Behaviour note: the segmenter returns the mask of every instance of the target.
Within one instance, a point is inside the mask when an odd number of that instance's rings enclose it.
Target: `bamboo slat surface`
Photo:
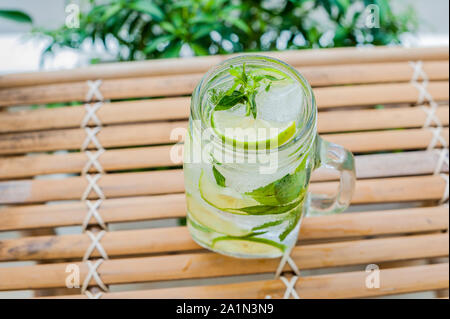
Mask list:
[[[71,70],[70,75],[65,71],[56,71],[42,72],[38,74],[32,73],[4,75],[0,77],[0,88],[4,88],[52,83],[69,82],[91,80],[97,78],[107,79],[112,78],[119,78],[153,76],[172,74],[203,73],[231,56],[210,56],[199,58],[189,58],[139,62],[130,62],[126,63],[97,65]],[[363,63],[385,63],[402,61],[431,60],[448,60],[449,48],[417,48],[406,50],[399,48],[376,47],[368,49],[360,48],[356,50],[352,48],[341,48],[322,50],[290,51],[280,52],[264,52],[263,55],[274,57],[282,60],[289,64],[297,66],[312,66]]]
[[[381,270],[383,278],[383,289],[367,289],[362,283],[366,280],[367,273],[362,271],[304,277],[300,278],[295,285],[295,289],[301,298],[354,298],[382,296],[439,289],[448,287],[448,276],[449,268],[448,264],[437,264],[439,265],[420,266]],[[267,280],[209,286],[200,286],[158,289],[109,293],[105,294],[104,298],[187,298],[221,298],[225,299],[246,298],[265,298],[269,295],[273,298],[282,298],[285,291],[285,286],[280,280]],[[83,295],[69,296],[67,298],[87,298]]]
[[[83,103],[88,91],[87,80],[101,80],[100,91],[106,100],[96,113],[102,126],[96,136],[106,151],[97,159],[105,171],[96,182],[106,197],[97,211],[109,226],[100,242],[110,258],[102,262],[97,271],[103,282],[113,288],[101,298],[282,298],[286,287],[279,279],[272,279],[280,259],[243,260],[223,256],[206,251],[193,242],[186,227],[167,223],[185,216],[185,202],[182,163],[171,159],[170,152],[180,154],[184,135],[172,134],[175,128],[179,134],[186,127],[192,90],[206,71],[228,56],[212,56],[198,58],[161,60],[98,65],[74,70],[5,75],[0,77],[0,235],[5,234],[0,240],[0,291],[49,289],[66,287],[66,267],[73,264],[80,267],[81,283],[87,277],[88,265],[80,260],[92,243],[88,234],[79,232],[59,234],[69,226],[81,226],[87,214],[86,204],[80,200],[88,185],[87,177],[80,175],[88,160],[87,153],[79,151],[86,137],[86,130],[80,126],[87,112]],[[295,66],[311,83],[318,103],[318,132],[327,140],[342,145],[355,153],[357,180],[350,213],[336,215],[304,218],[298,242],[290,255],[299,268],[312,272],[320,268],[321,274],[301,276],[294,287],[302,298],[342,298],[373,297],[414,292],[448,289],[448,264],[445,258],[449,256],[448,207],[439,202],[448,191],[448,152],[445,156],[449,141],[448,48],[378,48],[366,49],[335,49],[273,52],[267,53]],[[312,175],[310,192],[333,194],[338,186],[338,176],[328,170],[319,169]],[[422,68],[429,81],[425,88],[436,104],[435,121],[429,121],[429,100],[423,99],[417,86],[424,78],[411,82],[414,73],[413,62],[423,61]],[[363,271],[368,263],[381,265],[381,286],[378,290],[365,288],[367,272]],[[121,291],[113,289],[121,284],[144,283],[169,283],[176,287]],[[80,102],[77,106],[50,108],[43,106],[25,107],[54,102]],[[218,278],[234,278],[238,276],[240,283],[222,283]],[[181,282],[198,278],[207,282],[198,286],[194,280],[187,286]],[[99,222],[92,216],[88,223],[95,230]],[[38,263],[31,265],[1,264],[22,261]],[[92,190],[87,199],[98,200],[98,194]],[[242,275],[265,275],[257,281]],[[48,235],[31,235],[37,230],[46,230]],[[100,252],[95,248],[90,258],[100,258]],[[83,294],[56,297],[85,298]],[[86,148],[95,152],[96,145],[92,143]],[[16,231],[27,231],[23,236],[14,235]],[[287,265],[284,270],[289,278],[291,270]],[[95,175],[97,171],[92,166],[88,172]],[[92,278],[89,285],[98,285]]]

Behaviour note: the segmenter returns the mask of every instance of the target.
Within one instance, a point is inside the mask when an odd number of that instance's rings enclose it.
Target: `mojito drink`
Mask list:
[[[305,143],[300,137],[306,116],[304,89],[300,83],[281,67],[259,63],[247,63],[242,59],[226,63],[214,74],[207,76],[208,84],[201,83],[197,89],[197,98],[192,101],[190,122],[184,149],[184,169],[187,209],[187,224],[192,237],[199,245],[226,255],[248,258],[277,258],[293,247],[297,241],[300,221],[307,208],[307,190],[310,174],[315,164],[309,154],[314,151],[314,142]]]

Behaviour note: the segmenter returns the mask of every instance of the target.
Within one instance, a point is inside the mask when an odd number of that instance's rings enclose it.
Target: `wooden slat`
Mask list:
[[[393,153],[358,155],[355,156],[355,165],[356,175],[358,179],[371,178],[379,178],[399,176],[424,175],[433,174],[438,164],[442,150],[438,149],[427,151],[417,151]],[[320,169],[313,172],[311,179],[313,181],[325,181],[336,180],[340,177],[333,171]],[[441,168],[441,173],[449,173],[449,166],[444,162]]]
[[[169,98],[141,100],[110,103],[106,101],[96,113],[97,116],[104,125],[144,122],[163,120],[174,120],[187,119],[189,115],[190,97],[176,97]],[[59,108],[16,111],[12,112],[0,112],[0,133],[6,133],[50,129],[79,128],[86,113],[84,106],[60,107]],[[90,124],[95,124],[91,119]]]
[[[332,112],[320,112],[318,119],[318,132],[333,132],[359,130],[382,129],[406,127],[421,127],[425,122],[427,115],[422,108],[398,107],[399,108],[359,110]],[[138,123],[159,120],[173,120],[188,119],[190,98],[184,97],[170,98],[130,101],[124,102],[104,103],[96,113],[101,122],[105,125],[131,123]],[[85,114],[84,106],[75,106],[50,109],[26,110],[0,113],[0,133],[7,133],[40,130],[72,128],[79,127]],[[449,110],[448,105],[442,105],[437,110],[436,115],[441,121],[443,125],[448,125]]]
[[[98,269],[99,274],[105,284],[111,284],[197,278],[206,278],[237,275],[275,272],[280,259],[236,259],[208,252],[209,253],[196,253],[123,259],[113,259],[104,261]],[[390,260],[400,260],[444,256],[448,254],[448,234],[432,234],[403,237],[362,240],[300,246],[296,246],[291,253],[291,257],[301,269],[308,269],[372,263]],[[60,287],[65,286],[66,270],[67,263],[16,267],[10,268],[0,268],[0,290],[31,289],[41,288]],[[78,262],[80,269],[80,279],[82,283],[88,271],[86,264]],[[95,283],[92,278],[91,284]]]
[[[352,200],[353,204],[422,200],[438,200],[444,195],[445,181],[441,176],[418,176],[416,177],[401,177],[381,179],[369,179],[357,181],[355,193]],[[184,192],[184,186],[183,176],[181,170],[159,171],[103,175],[97,183],[107,198],[166,194]],[[60,200],[75,200],[80,199],[89,183],[85,177],[71,177],[66,179],[52,180],[31,180],[0,182],[0,203],[6,204],[21,203],[33,203]],[[333,194],[337,190],[338,182],[311,183],[309,190],[315,193]],[[99,196],[92,190],[88,198],[94,199]]]
[[[448,228],[448,211],[443,207],[434,207],[432,208],[420,208],[414,209],[372,213],[354,213],[337,216],[326,216],[317,218],[311,217],[305,218],[299,240],[313,239],[349,237],[357,235],[370,235],[419,231],[443,230]],[[136,255],[141,254],[178,252],[199,249],[200,247],[192,240],[186,227],[162,228],[107,232],[102,239],[102,245],[110,256]],[[87,234],[79,234],[75,235],[27,237],[0,241],[0,261],[29,260],[41,260],[75,258],[81,258],[92,242]],[[92,256],[101,257],[97,251]],[[318,248],[313,245],[308,247]],[[328,262],[325,257],[324,263]]]
[[[429,145],[433,138],[433,132],[429,129],[406,129],[404,130],[375,131],[369,132],[332,134],[321,135],[327,140],[343,146],[353,152],[367,152],[391,150],[408,150],[425,148]],[[441,135],[448,146],[449,140],[449,128],[445,128],[441,130]],[[439,141],[436,146],[441,147],[443,146]]]
[[[384,177],[408,175],[420,175],[433,173],[440,155],[440,149],[431,151],[417,151],[389,154],[379,154],[357,155],[355,158],[357,177],[362,178]],[[39,175],[63,173],[79,173],[88,161],[86,154],[78,153],[57,154],[51,155],[47,154],[30,156],[8,157],[0,158],[0,179],[11,179]],[[173,161],[170,156],[172,149],[182,148],[182,144],[175,148],[171,146],[158,146],[109,150],[99,157],[99,162],[107,172],[119,170],[175,166],[181,165],[181,161]],[[322,172],[313,175],[313,180],[336,180],[336,174],[329,174]],[[444,164],[442,170],[448,173],[448,166]],[[95,172],[95,168],[91,168],[91,172]]]
[[[428,129],[409,129],[407,130],[398,130],[331,134],[323,135],[328,140],[341,145],[353,152],[359,152],[404,149],[415,149],[426,148],[432,139],[433,135],[432,131]],[[116,147],[174,143],[181,139],[177,135],[171,136],[175,129],[186,129],[188,124],[184,121],[175,121],[173,122],[160,122],[149,124],[126,125],[105,127],[96,135],[101,145],[106,148]],[[59,150],[72,150],[79,149],[86,139],[87,133],[82,129],[67,129],[65,130],[4,134],[0,136],[0,154],[14,154],[30,152],[37,152]],[[443,128],[442,135],[448,143],[449,135],[449,128]],[[96,148],[95,144],[91,141],[88,148]],[[439,141],[438,146],[442,146]]]
[[[169,194],[163,195],[109,199],[104,200],[99,210],[105,222],[108,223],[157,219],[185,217],[185,194]],[[86,211],[86,204],[78,200],[77,202],[52,205],[7,206],[0,208],[0,231],[19,229],[24,229],[46,227],[82,225]]]
[[[409,103],[417,101],[419,94],[417,88],[408,83],[368,84],[352,86],[322,87],[315,88],[314,92],[319,106],[326,105],[333,107],[344,105],[361,105],[385,103]],[[100,89],[105,99],[121,99],[186,95],[191,94],[193,90],[203,75],[198,73],[197,76],[189,75],[164,76],[147,78],[117,79],[106,80],[102,82]],[[86,82],[76,82],[72,83],[65,83],[16,88],[0,89],[0,106],[7,106],[76,101],[84,101],[89,90]],[[448,99],[448,81],[431,81],[427,89],[436,101]],[[349,90],[355,99],[350,99]],[[381,96],[379,91],[384,92]]]
[[[401,103],[414,103],[418,100],[419,94],[418,89],[409,83],[392,83],[388,84],[382,84],[360,85],[344,87],[326,87],[313,89],[316,97],[318,108],[328,108],[344,106],[369,105]],[[428,91],[436,101],[448,100],[449,96],[448,87],[448,82],[444,81],[438,81],[434,82],[429,82]]]
[[[80,149],[87,135],[84,129],[66,129],[68,130],[48,131],[0,135],[0,154],[24,153],[24,152]],[[151,124],[143,124],[105,127],[97,134],[98,139],[103,147],[115,147],[174,143],[178,140],[171,140],[171,131],[177,128],[186,128],[187,125],[185,121],[176,121],[174,122],[159,122]],[[90,142],[89,148],[96,148],[94,143]]]
[[[400,128],[409,128],[422,127],[425,123],[427,116],[421,105],[420,107],[400,107],[384,109],[368,109],[362,110],[340,111],[319,112],[318,119],[318,129],[319,133],[325,133],[373,130]],[[441,105],[436,111],[436,117],[440,120],[442,125],[448,125],[449,121],[449,109],[448,105]]]
[[[234,55],[221,55],[202,57],[175,59],[168,59],[95,65],[71,70],[38,72],[6,75],[0,76],[0,88],[78,81],[84,81],[99,78],[103,79],[136,77],[205,72],[212,67],[230,57],[243,54],[239,53]],[[289,64],[297,66],[309,66],[383,62],[386,63],[391,62],[421,60],[448,60],[449,52],[449,47],[433,48],[375,47],[363,49],[342,48],[303,50],[296,50],[280,52],[265,52],[260,54],[277,58]]]
[[[41,155],[0,158],[0,179],[11,179],[21,177],[27,177],[44,174],[67,173],[80,173],[88,160],[87,155],[82,152],[49,155]],[[109,150],[99,157],[99,162],[105,171],[109,171],[144,168],[176,166],[180,166],[182,162],[173,162],[170,156],[170,152],[174,145],[167,146],[158,146]]]
[[[331,298],[353,298],[372,297],[416,292],[447,288],[449,284],[449,263],[442,264],[386,269],[380,271],[381,284],[379,289],[369,289],[364,285],[368,274],[364,271],[300,277],[296,283],[295,288],[300,297],[309,299],[316,298],[324,299]],[[280,279],[263,281],[244,282],[229,284],[167,288],[109,293],[102,294],[102,299],[131,298],[136,299],[140,298],[181,299],[185,298],[226,299],[263,299],[269,296],[273,298],[282,298],[287,288]],[[53,298],[88,298],[84,295],[69,296],[59,296]]]
[[[110,199],[105,200],[99,210],[104,220],[108,223],[147,220],[166,218],[185,217],[185,199],[184,194],[173,194],[167,195]],[[54,205],[12,206],[0,207],[0,231],[26,229],[45,227],[70,226],[82,224],[86,212],[86,208],[84,204],[79,202]],[[315,232],[323,237],[327,237],[327,233],[333,237],[337,236],[336,232],[341,230],[332,231],[328,228],[326,233],[320,232],[318,228],[314,228]],[[352,236],[361,235],[361,233],[352,233],[349,227],[342,227],[343,233]],[[425,212],[443,209],[421,208],[419,212]],[[375,218],[369,220],[369,224],[378,225]],[[366,224],[362,228],[366,230],[370,229]],[[408,222],[413,222],[417,219],[408,219]],[[346,218],[339,215],[338,220]],[[391,226],[398,229],[394,222]],[[402,223],[398,225],[410,225],[407,223]],[[91,223],[95,223],[95,219],[91,219]],[[430,223],[430,227],[434,227],[434,223]],[[313,220],[320,221],[321,217]],[[398,215],[399,218],[403,218],[403,215]],[[330,223],[331,228],[335,223]],[[311,233],[308,238],[314,235]],[[333,220],[334,216],[329,218]]]

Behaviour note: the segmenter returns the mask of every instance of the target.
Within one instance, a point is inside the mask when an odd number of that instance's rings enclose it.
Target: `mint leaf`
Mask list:
[[[282,219],[280,220],[279,220],[268,222],[258,226],[252,228],[252,232],[253,231],[264,229],[270,227],[276,226],[284,222],[286,220]]]
[[[289,203],[294,200],[303,198],[306,193],[307,183],[309,180],[309,171],[306,167],[308,157],[308,153],[303,155],[305,156],[293,174],[288,174],[278,180],[259,188],[245,194],[250,196],[261,204],[277,206],[276,205]]]
[[[276,205],[289,203],[304,196],[306,192],[307,182],[306,174],[307,172],[303,170],[292,174],[288,174],[278,180],[267,185],[246,193],[248,195],[260,203],[266,205]]]
[[[280,242],[281,241],[282,241],[291,233],[298,223],[302,214],[302,205],[300,205],[297,209],[293,210],[289,215],[288,220],[288,224],[284,231],[279,235]]]
[[[306,186],[305,188],[306,180],[306,171],[300,171],[291,175],[289,174],[284,177],[276,182],[274,186],[275,196],[280,203],[288,203],[298,198],[306,192]]]
[[[281,214],[289,211],[298,206],[299,202],[300,201],[298,201],[285,205],[271,206],[273,205],[263,205],[251,206],[238,209],[240,211],[246,212],[247,214],[254,215],[270,215]]]
[[[250,109],[252,114],[255,119],[257,115],[256,100],[255,102],[256,92],[252,92],[249,97]]]
[[[213,172],[217,185],[222,186],[220,187],[225,187],[225,177],[217,170],[215,166],[212,167]]]
[[[216,111],[221,111],[229,109],[241,102],[245,101],[245,98],[244,93],[236,90],[229,95],[225,95],[222,97],[220,99],[217,103],[214,109]]]

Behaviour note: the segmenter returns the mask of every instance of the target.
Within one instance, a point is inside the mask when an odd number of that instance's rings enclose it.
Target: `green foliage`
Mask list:
[[[282,80],[270,75],[256,75],[245,69],[245,63],[240,67],[230,66],[229,72],[234,78],[233,84],[229,90],[225,91],[218,91],[215,89],[210,90],[211,100],[215,105],[214,110],[219,111],[227,110],[233,107],[239,103],[246,103],[246,116],[252,114],[254,118],[256,118],[257,112],[255,98],[261,84],[265,84],[265,90],[267,91],[270,87],[271,82]]]
[[[235,52],[276,50],[308,48],[354,46],[361,44],[386,45],[399,42],[399,36],[405,32],[414,32],[417,26],[414,12],[409,9],[401,14],[393,14],[388,0],[284,0],[276,1],[232,0],[118,0],[99,1],[90,0],[91,7],[80,15],[80,28],[71,29],[64,26],[56,30],[35,30],[39,34],[48,35],[53,40],[45,52],[51,52],[56,47],[61,46],[79,48],[85,40],[98,41],[106,46],[108,39],[114,39],[120,47],[117,60],[131,60],[174,57],[180,56],[181,51],[196,55],[218,54]],[[380,14],[380,28],[369,28],[364,25],[364,10],[368,4],[377,4]]]
[[[3,18],[11,20],[16,22],[23,23],[32,23],[32,18],[24,12],[16,10],[0,10],[0,18]]]
[[[217,170],[215,166],[213,166],[213,172],[217,185],[222,186],[220,187],[225,187],[226,185],[226,181],[224,176]]]

